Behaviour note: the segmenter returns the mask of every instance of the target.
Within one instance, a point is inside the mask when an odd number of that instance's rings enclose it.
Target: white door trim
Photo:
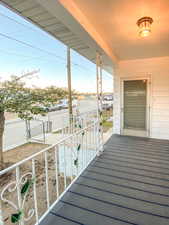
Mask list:
[[[151,76],[147,75],[148,76],[132,77],[121,77],[120,80],[120,134],[125,135],[124,130],[124,110],[123,112],[124,106],[124,81],[131,80],[147,80],[147,105],[146,128],[146,135],[144,135],[142,131],[138,132],[134,131],[134,136],[143,136],[150,137],[150,123],[151,115],[150,117],[151,111]],[[133,135],[133,132],[129,132],[128,135]]]

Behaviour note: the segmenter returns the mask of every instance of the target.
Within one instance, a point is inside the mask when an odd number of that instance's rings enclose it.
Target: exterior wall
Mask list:
[[[121,61],[115,71],[114,82],[114,133],[120,134],[121,126],[121,103],[122,99],[121,92],[121,80],[124,78],[134,79],[139,78],[149,78],[150,80],[149,107],[150,105],[150,120],[149,124],[150,128],[149,133],[151,138],[169,139],[169,57],[162,57],[160,58],[156,58],[136,60]]]

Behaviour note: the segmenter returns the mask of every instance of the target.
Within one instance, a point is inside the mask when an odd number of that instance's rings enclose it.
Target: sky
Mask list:
[[[35,86],[43,88],[47,86],[54,85],[58,87],[67,87],[66,55],[66,51],[67,47],[65,45],[37,27],[19,16],[3,6],[0,5],[0,22],[1,20],[0,32],[0,81],[8,79],[11,75],[15,75],[19,76],[26,72],[34,70],[41,70],[33,78],[26,81],[28,86]],[[94,64],[71,49],[72,73],[72,88],[79,92],[96,92],[96,69]],[[112,76],[105,71],[103,71],[103,91],[108,92],[113,91],[113,83]]]

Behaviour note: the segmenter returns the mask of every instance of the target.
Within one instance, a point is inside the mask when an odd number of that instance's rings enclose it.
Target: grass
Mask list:
[[[107,120],[108,119],[113,115],[113,110],[112,109],[110,110],[104,110],[103,113],[103,119]]]
[[[107,110],[109,111],[105,110],[103,112],[103,132],[107,132],[109,129],[113,127],[113,122],[111,121],[107,121],[113,114],[113,110]]]
[[[61,132],[61,130],[58,130],[51,133],[55,134],[60,134]]]
[[[113,122],[107,121],[103,121],[103,132],[107,132],[109,129],[113,127]]]

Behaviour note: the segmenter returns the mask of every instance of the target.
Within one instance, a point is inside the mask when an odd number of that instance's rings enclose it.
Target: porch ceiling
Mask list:
[[[0,0],[0,3],[9,8],[36,25],[51,35],[79,53],[84,56],[91,61],[95,63],[96,51],[100,52],[103,57],[103,65],[104,69],[111,73],[112,73],[112,65],[113,67],[112,58],[107,53],[89,34],[76,20],[62,5],[59,1],[55,0],[47,0],[49,1],[43,0]]]
[[[104,38],[104,40],[114,55],[116,55],[119,60],[126,60],[144,58],[156,57],[169,56],[169,28],[168,24],[169,20],[169,0],[112,0],[105,1],[101,0],[74,0],[70,1],[64,0],[60,0],[64,6],[68,8],[71,13],[78,19],[78,15],[74,9],[77,8],[86,19],[95,29],[100,36]],[[150,36],[146,38],[139,38],[138,33],[136,22],[140,18],[144,16],[148,16],[152,17],[154,21],[152,27],[152,32]],[[88,27],[85,28],[88,30]]]

